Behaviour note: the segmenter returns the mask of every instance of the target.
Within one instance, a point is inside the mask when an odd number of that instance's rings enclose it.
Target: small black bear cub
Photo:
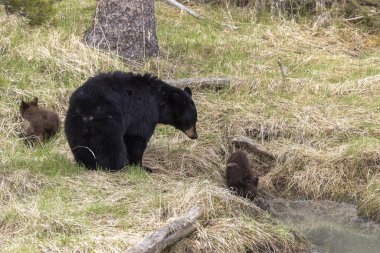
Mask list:
[[[116,171],[127,165],[142,165],[142,158],[148,142],[154,132],[157,123],[171,125],[185,133],[189,138],[194,139],[198,137],[196,132],[197,112],[192,96],[191,90],[187,87],[183,90],[172,86],[149,74],[144,75],[117,71],[112,73],[103,73],[89,79],[71,95],[65,122],[65,133],[76,162],[85,166],[89,169],[101,168]],[[147,171],[151,172],[150,168],[144,167]]]
[[[27,141],[31,144],[38,142],[46,141],[58,132],[60,123],[59,117],[57,113],[38,107],[38,99],[36,96],[32,101],[28,102],[22,100],[20,106],[20,111],[22,118],[27,120],[30,123],[28,127],[25,131],[21,136],[26,137]]]
[[[228,188],[235,191],[239,195],[253,200],[256,195],[259,178],[254,175],[251,167],[246,153],[242,151],[238,150],[231,154],[227,160],[226,173],[226,184]]]

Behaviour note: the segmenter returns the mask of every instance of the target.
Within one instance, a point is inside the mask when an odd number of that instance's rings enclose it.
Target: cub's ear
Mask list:
[[[184,89],[184,93],[185,92],[191,97],[192,96],[192,92],[190,88],[189,87],[185,87]]]
[[[20,107],[20,112],[22,113],[27,110],[29,106],[28,107],[28,103],[24,102],[26,101],[21,100]]]
[[[32,100],[31,104],[33,104],[33,105],[37,106],[38,102],[38,98],[36,97]]]

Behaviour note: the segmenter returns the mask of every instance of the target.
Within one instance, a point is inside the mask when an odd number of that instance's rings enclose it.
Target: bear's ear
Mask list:
[[[37,106],[38,102],[38,98],[36,97],[32,100],[31,104],[33,104],[33,105]]]
[[[21,107],[22,108],[26,108],[27,107],[27,103],[25,101],[21,100],[20,108]]]
[[[190,88],[189,87],[185,87],[184,89],[184,93],[185,92],[191,97],[192,96],[192,92]]]

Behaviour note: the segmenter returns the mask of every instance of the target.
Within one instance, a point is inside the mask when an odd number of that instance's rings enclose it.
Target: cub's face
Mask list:
[[[172,106],[174,113],[174,127],[182,131],[191,139],[197,139],[198,137],[196,129],[197,115],[197,111],[194,103],[192,99],[192,93],[190,88],[186,87],[183,91],[173,94],[172,99]]]
[[[27,118],[29,113],[33,110],[37,108],[38,108],[38,99],[37,97],[32,100],[33,101],[27,102],[26,102],[22,100],[20,106],[20,111],[21,115],[23,118]]]

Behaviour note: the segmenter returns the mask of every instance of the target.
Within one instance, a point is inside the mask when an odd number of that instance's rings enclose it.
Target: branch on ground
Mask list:
[[[230,82],[230,78],[226,77],[216,77],[214,78],[210,77],[206,77],[204,78],[188,78],[173,80],[163,80],[166,82],[170,84],[179,88],[183,88],[189,86],[202,89],[203,88],[212,88],[216,90],[219,90],[228,86]]]
[[[166,2],[182,10],[187,12],[191,15],[199,19],[203,19],[204,17],[198,14],[189,8],[181,4],[174,0],[166,0]]]
[[[276,156],[270,153],[259,148],[257,145],[253,144],[252,140],[246,137],[242,136],[239,136],[232,139],[232,143],[236,146],[234,147],[242,148],[246,149],[246,150],[255,154],[263,156],[268,158],[271,160],[276,160]]]

